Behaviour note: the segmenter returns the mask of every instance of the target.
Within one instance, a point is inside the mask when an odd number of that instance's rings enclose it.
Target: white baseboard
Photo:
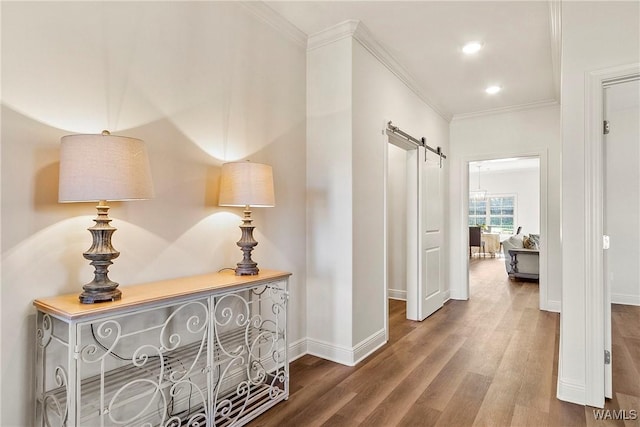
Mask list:
[[[406,301],[407,290],[392,289],[388,289],[388,297],[389,299],[402,300]]]
[[[554,301],[548,300],[546,304],[548,305],[542,309],[546,311],[560,313],[561,311],[561,302],[559,301]]]
[[[450,290],[449,295],[449,299],[456,300],[467,300],[469,299],[468,296],[467,296],[462,293],[455,290]]]
[[[307,338],[302,338],[290,344],[288,351],[289,363],[307,354]]]
[[[451,298],[451,294],[450,290],[447,290],[443,292],[443,304],[450,300]]]
[[[352,362],[353,360],[352,350],[349,348],[337,345],[323,341],[310,338],[307,338],[307,353],[311,355],[342,364],[350,366],[353,366]]]
[[[388,289],[388,299],[390,299],[406,301],[407,290]],[[443,292],[443,303],[444,303],[451,299],[451,294],[449,290]]]
[[[633,295],[625,294],[611,293],[611,302],[615,304],[632,305],[636,306],[640,306],[640,295]]]
[[[353,352],[354,354],[354,365],[358,363],[374,352],[385,344],[386,344],[386,337],[385,330],[381,329],[356,345]]]
[[[584,384],[579,384],[573,383],[569,381],[564,381],[558,378],[557,387],[557,398],[564,401],[581,405],[585,405],[586,399],[586,392]]]
[[[355,346],[351,348],[330,343],[324,341],[307,338],[307,353],[318,357],[348,366],[354,366],[369,355],[386,343],[384,328],[359,343]]]

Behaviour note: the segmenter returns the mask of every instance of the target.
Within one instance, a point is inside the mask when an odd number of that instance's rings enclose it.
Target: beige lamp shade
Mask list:
[[[153,197],[153,188],[147,151],[144,142],[140,139],[111,135],[105,132],[101,135],[72,135],[61,137],[59,191],[59,202],[69,202],[110,200],[114,201],[125,200],[148,199]]]
[[[246,161],[242,162],[236,162],[226,163],[222,165],[219,200],[219,206],[240,206],[271,207],[275,206],[275,202],[272,167],[268,165]]]

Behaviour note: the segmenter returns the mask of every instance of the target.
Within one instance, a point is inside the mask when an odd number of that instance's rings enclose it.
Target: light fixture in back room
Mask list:
[[[487,192],[487,190],[483,189],[481,189],[480,181],[481,169],[481,165],[479,164],[477,165],[478,171],[477,175],[478,177],[478,185],[477,189],[469,192],[469,198],[473,200],[486,200]]]

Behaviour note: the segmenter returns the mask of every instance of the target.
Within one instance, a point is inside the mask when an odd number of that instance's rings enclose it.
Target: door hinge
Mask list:
[[[611,364],[611,354],[609,350],[605,350],[604,355],[604,363],[607,365]]]
[[[603,235],[603,248],[604,250],[608,250],[610,247],[610,237],[607,235]]]
[[[610,130],[610,124],[608,120],[604,120],[603,125],[603,134],[609,134]]]

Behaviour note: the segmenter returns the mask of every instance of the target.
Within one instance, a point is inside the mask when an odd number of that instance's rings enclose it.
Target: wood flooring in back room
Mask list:
[[[503,258],[472,259],[470,263],[471,298],[467,301],[450,301],[424,322],[406,321],[405,302],[389,300],[390,341],[355,367],[349,367],[307,355],[293,362],[290,371],[290,397],[253,421],[248,426],[381,426],[461,426],[639,426],[639,420],[594,420],[593,408],[563,402],[556,398],[559,327],[559,314],[538,310],[538,284],[534,282],[512,281],[506,276]],[[640,307],[614,305],[612,310],[613,334],[613,366],[614,398],[606,403],[606,409],[640,410]]]

